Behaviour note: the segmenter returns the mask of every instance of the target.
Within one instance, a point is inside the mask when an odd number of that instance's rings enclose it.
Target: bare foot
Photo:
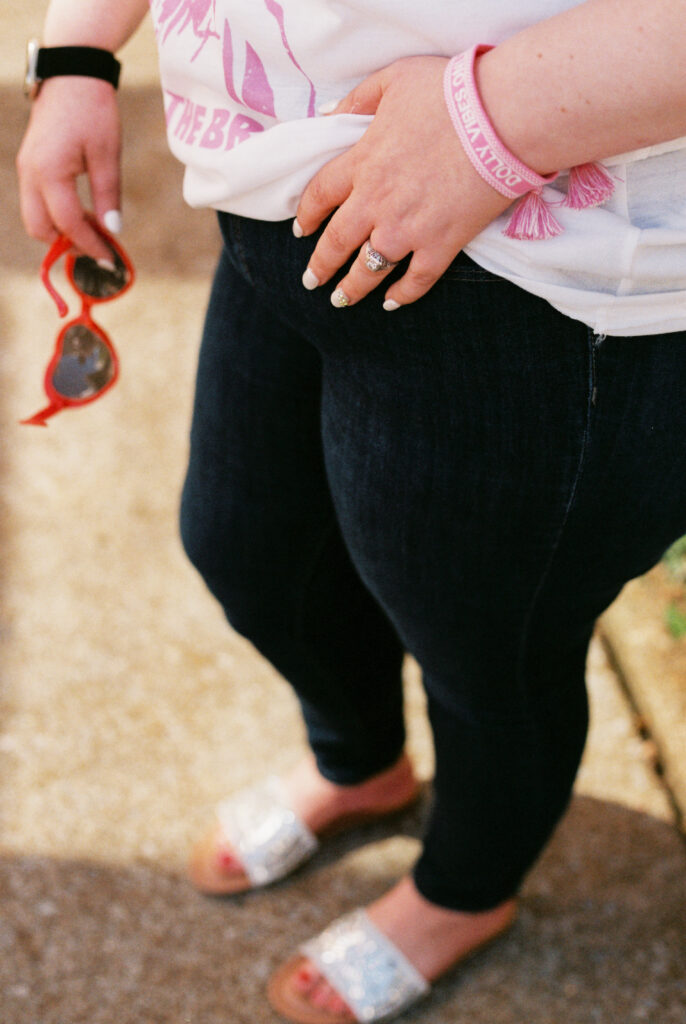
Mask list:
[[[429,902],[418,891],[411,877],[406,877],[379,900],[367,908],[367,914],[379,930],[383,932],[429,982],[433,982],[458,963],[507,930],[516,915],[516,901],[510,900],[487,912],[469,913],[449,910]],[[290,983],[291,994],[286,1003],[297,1009],[292,1019],[328,1020],[333,1024],[346,1024],[355,1020],[353,1012],[312,963],[302,957],[295,961]],[[313,1016],[308,1019],[309,1007]]]
[[[322,837],[366,819],[372,820],[400,810],[415,800],[420,789],[407,754],[403,754],[393,766],[358,785],[339,786],[326,779],[319,773],[313,756],[308,756],[296,765],[282,781],[287,803],[315,835]],[[193,849],[189,864],[189,876],[194,885],[205,893],[219,895],[244,891],[252,886],[239,859],[224,836],[217,821]]]

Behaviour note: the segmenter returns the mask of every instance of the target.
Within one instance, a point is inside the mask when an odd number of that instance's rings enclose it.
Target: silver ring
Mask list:
[[[390,261],[384,255],[373,248],[369,239],[366,243],[365,265],[370,271],[375,273],[380,271],[389,269],[397,265],[397,262]]]

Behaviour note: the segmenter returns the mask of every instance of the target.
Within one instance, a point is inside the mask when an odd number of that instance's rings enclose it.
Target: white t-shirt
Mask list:
[[[186,166],[183,195],[192,206],[211,207],[257,219],[278,220],[293,217],[306,184],[325,163],[357,142],[372,119],[368,115],[319,116],[320,106],[340,99],[372,72],[404,56],[427,54],[450,56],[478,42],[497,44],[528,25],[576,5],[576,0],[370,0],[150,0],[159,49],[169,143],[173,152]],[[542,241],[516,241],[502,235],[509,214],[497,219],[465,249],[478,264],[546,299],[564,313],[585,323],[599,334],[636,335],[686,330],[686,138],[604,161],[616,179],[615,195],[603,207],[579,212],[559,207],[554,214],[566,230],[560,236]],[[547,199],[563,199],[564,175],[544,191]]]

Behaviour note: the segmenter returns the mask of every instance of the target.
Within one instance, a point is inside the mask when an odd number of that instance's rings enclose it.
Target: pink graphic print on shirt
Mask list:
[[[263,0],[268,11],[274,16],[278,23],[283,44],[293,64],[304,76],[308,82],[310,87],[310,98],[308,108],[308,117],[314,117],[316,96],[314,85],[297,61],[288,41],[285,28],[285,22],[283,9],[280,4],[273,0]]]
[[[221,38],[216,25],[216,0],[152,0],[153,6],[157,6],[156,23],[161,46],[173,31],[182,36],[189,28],[200,42],[189,62],[194,62],[210,39],[220,40],[225,84],[229,96],[237,103],[265,116],[276,117],[275,98],[265,67],[256,49],[247,39],[244,43],[244,69],[240,92],[236,82],[235,42],[229,22],[225,19]],[[306,116],[313,117],[315,113],[316,95],[314,84],[305,72],[295,56],[288,39],[283,8],[276,0],[249,0],[257,6],[261,2],[267,13],[276,21],[283,46],[291,63],[310,85]]]
[[[249,42],[245,41],[245,68],[242,89],[242,100],[238,96],[234,82],[234,55],[232,35],[228,21],[225,21],[222,48],[224,79],[227,91],[236,102],[265,115],[275,117],[274,96],[264,67],[257,53]]]
[[[162,38],[163,42],[167,39],[172,30],[176,28],[179,35],[183,34],[186,28],[190,26],[196,37],[200,39],[200,45],[192,57],[191,62],[195,60],[208,40],[213,37],[219,39],[218,33],[214,30],[215,12],[215,0],[162,0],[157,21],[160,27],[168,22]]]

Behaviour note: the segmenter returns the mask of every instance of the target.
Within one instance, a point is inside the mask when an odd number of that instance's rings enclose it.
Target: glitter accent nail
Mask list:
[[[331,296],[331,302],[334,307],[339,308],[343,308],[350,305],[350,300],[343,290],[339,288],[334,291]]]

